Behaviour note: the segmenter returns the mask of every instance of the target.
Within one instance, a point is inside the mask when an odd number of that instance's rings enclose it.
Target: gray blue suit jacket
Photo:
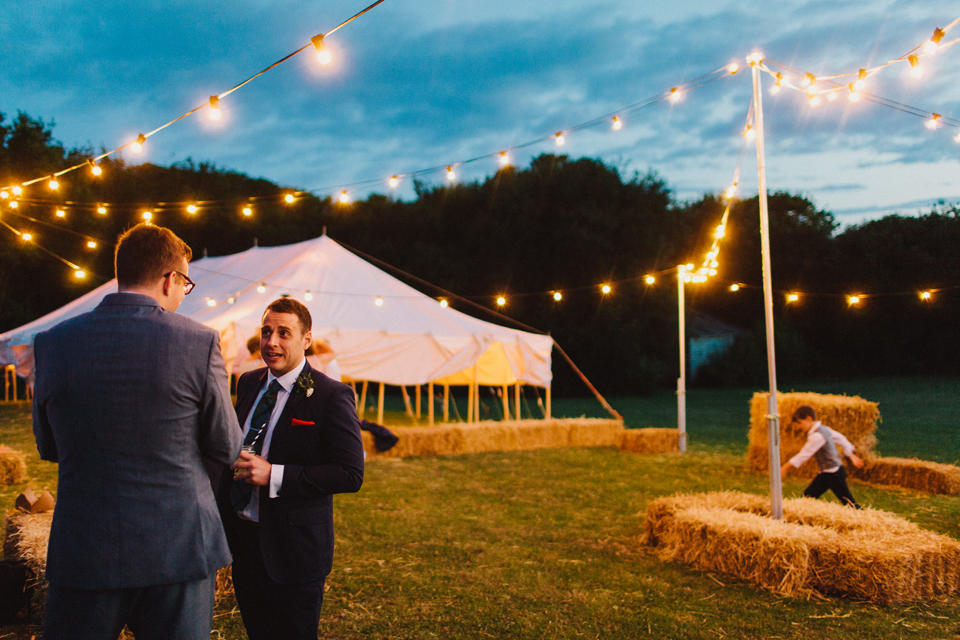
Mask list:
[[[185,317],[163,310],[152,297],[131,293],[108,294],[97,308],[37,335],[34,346],[36,369],[33,428],[41,458],[59,463],[59,480],[45,575],[53,586],[76,589],[111,589],[176,583],[206,578],[231,561],[210,481],[205,471],[202,456],[227,465],[238,459],[242,435],[233,409],[217,332]]]

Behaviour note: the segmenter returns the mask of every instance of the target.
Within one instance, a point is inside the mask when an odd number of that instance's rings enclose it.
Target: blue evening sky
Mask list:
[[[125,153],[126,161],[168,164],[190,157],[301,189],[328,188],[382,177],[384,193],[388,176],[450,164],[545,136],[653,96],[744,57],[756,48],[772,59],[820,75],[848,72],[898,57],[959,16],[960,4],[881,0],[762,2],[675,0],[671,2],[540,0],[388,0],[328,39],[335,61],[323,68],[309,50],[222,100],[223,118],[215,124],[202,112],[153,136],[142,154]],[[53,133],[63,144],[113,148],[187,111],[300,47],[368,4],[362,0],[328,0],[324,2],[171,0],[110,1],[34,0],[6,4],[0,28],[0,110],[9,119],[19,110],[57,123]],[[803,95],[790,91],[770,95],[771,79],[763,77],[769,189],[803,193],[847,224],[885,213],[925,213],[936,201],[960,202],[957,129],[927,130],[923,120],[875,105],[839,99],[811,109]],[[614,133],[607,124],[569,134],[562,153],[601,158],[629,173],[655,170],[681,200],[725,189],[732,179],[751,93],[750,73],[742,72],[686,94],[677,104],[664,103],[623,117],[624,129]],[[906,64],[893,65],[871,80],[868,91],[929,111],[960,119],[959,45],[924,59],[925,77],[913,79]],[[458,180],[479,180],[497,169],[493,159],[458,168]],[[751,148],[744,162],[741,192],[756,193],[756,156]],[[558,149],[551,141],[513,153],[514,163],[525,166],[533,155]],[[405,179],[397,195],[410,198],[413,184]],[[440,171],[424,179],[438,184],[446,178]],[[944,41],[960,36],[959,26]]]

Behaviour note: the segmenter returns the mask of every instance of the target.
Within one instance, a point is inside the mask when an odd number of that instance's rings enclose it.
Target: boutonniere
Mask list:
[[[308,398],[314,393],[314,381],[308,372],[302,372],[296,381],[294,390],[298,394]]]

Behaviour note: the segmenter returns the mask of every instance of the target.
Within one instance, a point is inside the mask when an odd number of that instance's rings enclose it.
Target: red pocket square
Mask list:
[[[307,421],[299,420],[295,418],[291,420],[293,426],[311,426],[315,425],[315,422],[311,421]]]

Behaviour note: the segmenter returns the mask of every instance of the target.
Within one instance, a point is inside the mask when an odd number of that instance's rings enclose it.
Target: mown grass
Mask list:
[[[739,581],[657,561],[639,545],[643,511],[649,499],[681,491],[740,490],[764,494],[768,479],[743,471],[748,390],[692,390],[689,399],[690,453],[642,457],[605,448],[552,450],[370,461],[361,493],[336,497],[336,555],[321,623],[321,637],[342,638],[829,638],[946,638],[960,635],[960,603],[956,600],[883,608],[839,600],[787,599],[767,593]],[[888,444],[899,455],[921,454],[928,445],[915,433],[957,434],[957,381],[898,381],[862,381],[860,395],[881,401]],[[853,492],[862,503],[895,512],[935,531],[960,538],[960,499],[852,484]],[[31,487],[54,486],[56,466],[38,461],[30,432],[28,408],[1,407],[0,441],[30,453]],[[670,426],[675,419],[675,395],[665,394],[649,398],[611,400],[631,426]],[[244,639],[240,617],[227,601],[220,608],[214,624],[221,638]],[[7,509],[23,485],[0,488],[0,503]],[[789,477],[784,486],[787,497],[800,495],[804,484]],[[577,411],[584,403],[554,401],[555,412]],[[953,403],[954,410],[930,410],[931,404]],[[956,446],[936,459],[956,460]],[[25,638],[30,629],[0,630]],[[925,419],[909,422],[921,405]]]

